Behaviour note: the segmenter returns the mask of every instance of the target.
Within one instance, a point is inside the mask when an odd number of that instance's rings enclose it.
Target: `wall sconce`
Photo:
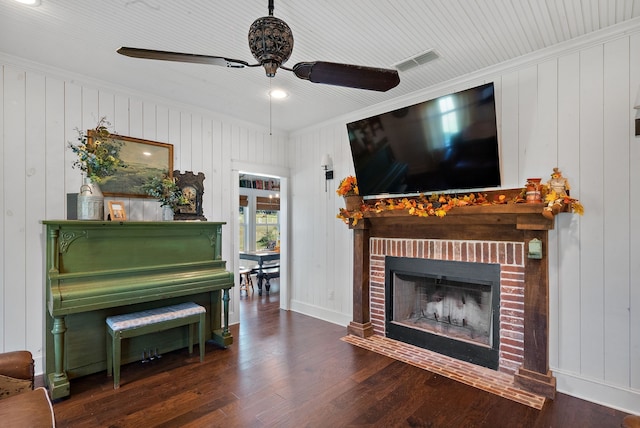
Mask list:
[[[333,164],[331,156],[328,154],[324,154],[321,161],[321,166],[325,172],[325,192],[327,192],[327,181],[333,179]]]

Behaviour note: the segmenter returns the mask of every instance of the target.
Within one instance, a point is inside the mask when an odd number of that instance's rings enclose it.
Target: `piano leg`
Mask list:
[[[233,337],[229,330],[229,300],[230,302],[229,288],[221,290],[223,291],[222,297],[223,305],[222,304],[223,313],[220,315],[220,305],[218,304],[220,297],[220,291],[216,291],[212,293],[212,306],[211,304],[212,311],[211,315],[212,319],[215,324],[212,340],[221,347],[225,348],[233,343]],[[223,325],[220,327],[220,319],[223,318]]]
[[[222,331],[223,337],[231,336],[229,329],[229,303],[230,299],[229,288],[223,290],[223,315],[224,319],[223,332]]]
[[[50,373],[48,376],[48,384],[50,395],[53,400],[70,395],[70,387],[69,380],[64,369],[64,347],[66,327],[64,315],[63,317],[54,317],[52,330],[54,345],[54,360],[55,368],[54,373]]]

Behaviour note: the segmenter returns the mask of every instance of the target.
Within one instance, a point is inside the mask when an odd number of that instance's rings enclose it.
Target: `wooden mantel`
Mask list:
[[[370,237],[417,239],[438,239],[523,242],[526,250],[530,240],[536,238],[542,241],[543,253],[542,259],[525,258],[525,269],[524,362],[515,375],[516,383],[528,390],[549,398],[555,398],[556,385],[555,378],[549,369],[548,334],[549,293],[548,288],[548,231],[554,228],[554,221],[542,216],[544,203],[523,203],[458,207],[451,209],[444,218],[411,216],[406,211],[364,212],[364,218],[354,226],[350,226],[354,233],[353,296],[353,319],[348,327],[348,333],[361,337],[371,336],[373,332],[370,316],[369,276],[370,268]]]

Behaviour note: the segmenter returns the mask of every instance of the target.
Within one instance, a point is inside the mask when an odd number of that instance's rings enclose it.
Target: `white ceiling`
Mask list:
[[[28,7],[10,0],[0,0],[0,52],[164,98],[192,105],[269,127],[269,86],[285,89],[291,95],[284,101],[272,101],[272,127],[287,131],[295,130],[411,93],[504,61],[635,18],[640,16],[640,0],[275,0],[275,16],[284,20],[292,29],[295,41],[293,53],[286,65],[291,67],[297,62],[318,60],[390,68],[396,63],[429,49],[435,49],[440,58],[419,68],[400,73],[401,84],[385,93],[316,84],[298,79],[290,72],[279,70],[275,78],[268,79],[261,68],[230,69],[216,66],[135,59],[118,55],[115,50],[122,46],[230,57],[254,63],[247,44],[248,29],[255,19],[268,14],[267,0],[43,0],[40,7]]]

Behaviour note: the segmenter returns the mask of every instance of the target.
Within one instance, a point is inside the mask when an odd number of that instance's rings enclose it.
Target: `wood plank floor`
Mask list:
[[[170,353],[150,363],[131,363],[122,368],[120,390],[113,390],[112,379],[101,373],[72,380],[72,396],[53,404],[58,427],[396,427],[537,427],[619,427],[625,413],[593,404],[562,394],[539,410],[497,396],[341,341],[346,332],[346,328],[292,312],[280,311],[277,284],[273,284],[271,296],[250,295],[241,300],[241,323],[231,328],[236,342],[225,350],[207,342],[205,362],[199,363],[197,351],[190,357],[186,349]]]

